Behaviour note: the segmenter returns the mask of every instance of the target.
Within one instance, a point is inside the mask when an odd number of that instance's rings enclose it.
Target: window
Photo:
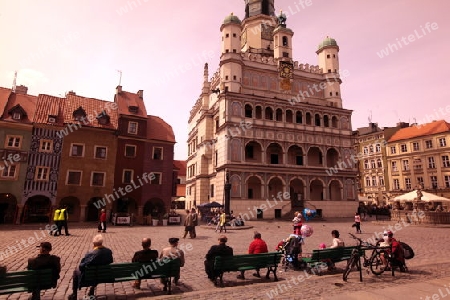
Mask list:
[[[450,176],[446,175],[445,177],[444,175],[444,180],[445,186],[446,188],[450,188]]]
[[[417,158],[413,160],[413,168],[417,170],[421,170],[422,168],[422,163],[420,158]]]
[[[372,186],[377,186],[377,181],[375,176],[373,176],[372,179]]]
[[[370,145],[369,148],[369,153],[373,153],[374,152],[374,148],[373,145]]]
[[[95,146],[95,158],[100,159],[106,159],[107,153],[107,148],[102,146]]]
[[[376,168],[376,165],[375,160],[371,160],[371,168],[374,169]]]
[[[105,173],[103,172],[93,172],[92,174],[91,181],[91,185],[94,186],[104,186]]]
[[[5,148],[20,148],[21,146],[22,136],[9,136],[9,134],[6,138],[5,142],[6,142]]]
[[[279,163],[278,160],[279,162],[278,158],[278,154],[271,154],[270,157],[271,164],[277,164]]]
[[[6,166],[2,166],[3,170],[2,175],[3,178],[15,178],[16,176],[16,170],[18,169],[16,165],[10,165]]]
[[[50,153],[48,152],[53,152],[53,141],[51,140],[45,139],[41,139],[40,142],[39,148],[39,152],[45,152]]]
[[[444,155],[443,157],[442,155],[442,159],[443,167],[450,167],[449,155],[448,157],[448,155]]]
[[[366,160],[364,162],[364,169],[369,169],[369,162],[370,161]]]
[[[150,178],[150,184],[155,184],[160,185],[161,183],[161,175],[162,177],[161,173],[152,173],[153,177]]]
[[[215,153],[215,157],[214,160],[215,164],[213,165],[217,166],[218,162],[218,152],[216,149]]]
[[[426,140],[425,143],[426,149],[430,149],[433,148],[432,141],[433,140]]]
[[[49,179],[49,172],[50,168],[48,167],[38,167],[40,166],[36,167],[35,177],[35,181],[48,181]]]
[[[421,186],[423,189],[424,185],[424,181],[423,177],[417,177],[417,184]]]
[[[379,176],[379,184],[380,186],[384,186],[385,185],[384,181],[384,177],[383,176]]]
[[[248,199],[253,199],[253,189],[249,188],[248,191]]]
[[[366,181],[365,179],[366,183],[366,186],[369,187],[371,186],[371,178],[370,177],[366,177]]]
[[[156,160],[162,160],[163,158],[163,148],[159,147],[153,147],[153,159]]]
[[[396,154],[396,147],[395,146],[391,146],[390,148],[391,152],[391,154]]]
[[[391,164],[392,170],[393,172],[397,172],[398,170],[397,165],[397,161],[392,161]]]
[[[437,184],[437,176],[430,176],[431,186],[431,188],[436,189],[437,189],[438,185]]]
[[[399,179],[393,179],[393,184],[394,190],[399,190],[400,188]]]
[[[82,144],[72,144],[71,147],[71,151],[70,156],[79,157],[83,157],[84,155],[84,145]]]
[[[366,154],[368,154],[368,147],[365,146],[363,149],[363,153]]]
[[[296,158],[296,165],[303,165],[303,156],[301,155],[297,155]]]
[[[377,161],[377,166],[378,168],[382,168],[382,162],[380,158],[378,158]]]
[[[128,184],[132,182],[133,180],[134,170],[126,169],[123,170],[122,183]]]
[[[410,169],[409,166],[409,160],[402,160],[402,168],[404,171],[408,171]]]
[[[381,146],[378,142],[376,145],[376,151],[377,153],[381,152]]]
[[[412,146],[413,144],[413,151],[420,151],[419,143],[417,142],[413,142]]]
[[[402,153],[407,152],[407,148],[406,144],[401,144],[401,151]]]
[[[446,139],[444,138],[439,138],[439,146],[441,147],[445,147],[446,145]]]
[[[80,171],[73,171],[69,170],[67,174],[66,183],[68,185],[79,185],[81,184],[81,180],[82,172]]]
[[[136,146],[132,145],[125,145],[125,157],[135,157],[136,155]]]
[[[210,197],[214,197],[214,184],[211,184],[210,187]]]
[[[138,124],[139,123],[135,122],[130,121],[128,124],[128,133],[131,134],[137,134],[138,132]]]
[[[428,157],[428,168],[432,169],[436,168],[434,157]]]
[[[16,112],[12,114],[14,115],[11,117],[15,120],[20,120],[22,115],[21,114],[21,113]]]
[[[408,191],[409,190],[411,189],[411,179],[409,178],[405,178],[405,187]]]

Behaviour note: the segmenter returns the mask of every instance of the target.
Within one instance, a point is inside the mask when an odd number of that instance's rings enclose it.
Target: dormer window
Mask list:
[[[25,111],[20,105],[21,104],[17,104],[8,111],[8,113],[14,121],[15,120],[20,120],[27,116],[26,112]]]
[[[73,118],[77,121],[83,121],[86,117],[86,112],[81,106],[73,112]]]
[[[106,125],[110,123],[110,116],[105,112],[107,111],[103,111],[96,117],[99,124],[102,125]]]
[[[56,123],[56,116],[49,115],[48,118],[48,123]]]
[[[13,117],[11,117],[15,120],[20,120],[22,115],[20,113],[16,112],[14,114],[13,112]]]
[[[134,113],[138,113],[138,107],[136,106],[129,106],[129,112]]]

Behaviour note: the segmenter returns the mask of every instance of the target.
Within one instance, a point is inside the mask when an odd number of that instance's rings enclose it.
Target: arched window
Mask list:
[[[288,45],[288,40],[287,36],[283,36],[282,38],[282,42],[283,46],[287,47]]]
[[[247,104],[245,106],[245,117],[248,118],[252,118],[253,116],[253,110],[251,105]]]

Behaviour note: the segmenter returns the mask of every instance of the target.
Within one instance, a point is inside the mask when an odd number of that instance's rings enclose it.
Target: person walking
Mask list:
[[[355,213],[355,219],[354,217],[355,222],[356,232],[357,233],[361,234],[362,233],[361,228],[361,220],[360,213],[358,212]]]
[[[196,238],[196,227],[198,224],[198,215],[195,209],[193,207],[191,210],[191,214],[193,223],[192,230],[192,238]]]
[[[223,229],[225,233],[227,232],[226,229],[226,215],[224,210],[222,210],[220,211],[219,224],[219,233],[223,233],[222,232]]]
[[[106,213],[105,209],[102,209],[101,212],[99,220],[100,221],[100,225],[98,229],[98,232],[102,232],[105,233],[106,231]]]
[[[53,221],[55,225],[53,228],[52,230],[51,228],[50,235],[52,235],[57,236],[59,232],[59,235],[61,231],[59,218],[61,209],[59,207],[55,209],[53,217]]]
[[[184,238],[186,238],[186,236],[189,232],[190,238],[193,238],[193,223],[194,225],[192,215],[190,210],[186,210],[187,216],[186,214],[186,218],[184,221],[185,231],[183,237]]]
[[[61,236],[62,227],[64,227],[65,231],[65,235],[68,236],[70,235],[68,231],[68,227],[67,223],[68,219],[68,214],[67,205],[64,205],[60,210],[59,218],[58,218],[60,222],[59,233]]]

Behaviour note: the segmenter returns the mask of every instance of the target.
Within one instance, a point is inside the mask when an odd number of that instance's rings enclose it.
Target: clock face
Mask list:
[[[280,62],[280,77],[285,78],[293,79],[293,65],[289,63],[285,62]]]

